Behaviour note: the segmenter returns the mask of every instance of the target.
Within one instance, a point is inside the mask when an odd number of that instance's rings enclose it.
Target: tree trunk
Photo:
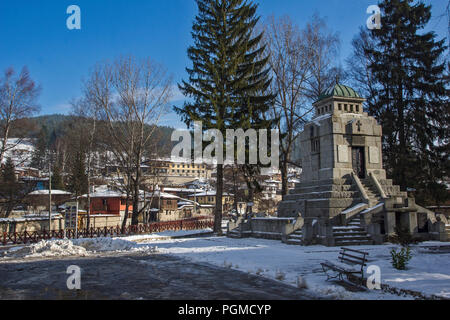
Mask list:
[[[87,218],[86,229],[89,229],[90,227],[90,212],[91,214],[90,209],[91,202],[90,193],[90,185],[88,182],[88,190],[87,207]]]
[[[0,151],[0,166],[3,162],[4,158],[6,152],[8,139],[9,137],[9,120],[6,120],[5,131],[4,129],[2,140],[2,145]]]
[[[216,203],[215,214],[214,229],[214,233],[218,235],[222,235],[222,217],[223,213],[222,211],[223,189],[223,165],[218,163],[217,168],[217,172],[216,193]]]
[[[122,224],[122,234],[124,234],[126,229],[128,217],[129,211],[129,191],[127,191],[126,200],[126,207],[124,217]]]
[[[136,179],[135,179],[133,187],[134,187],[133,192],[134,195],[133,200],[133,208],[132,221],[132,225],[138,225],[139,223],[139,207],[140,190],[139,188],[141,176],[140,171],[140,157],[137,159],[139,159],[136,165]]]
[[[282,187],[282,194],[283,200],[285,196],[288,195],[288,167],[287,162],[284,158],[281,165],[281,169]]]

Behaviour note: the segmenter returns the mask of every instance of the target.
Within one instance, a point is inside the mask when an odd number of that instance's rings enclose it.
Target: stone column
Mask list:
[[[395,234],[396,220],[396,215],[394,211],[387,211],[385,215],[385,231],[387,236]]]
[[[314,237],[314,229],[312,224],[313,220],[312,218],[305,218],[304,223],[303,229],[302,230],[303,240],[305,245],[309,245],[312,244]]]

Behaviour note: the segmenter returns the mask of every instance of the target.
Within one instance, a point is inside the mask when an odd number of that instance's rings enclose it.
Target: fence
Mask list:
[[[199,230],[214,227],[214,221],[209,218],[193,218],[193,219],[165,222],[161,222],[148,224],[132,225],[123,229],[119,226],[114,227],[94,228],[84,229],[78,230],[78,234],[73,230],[47,231],[45,229],[42,231],[29,232],[25,231],[21,233],[10,233],[4,232],[1,241],[1,245],[36,243],[42,240],[59,239],[91,238],[102,237],[114,237],[147,234],[166,231],[195,230]]]

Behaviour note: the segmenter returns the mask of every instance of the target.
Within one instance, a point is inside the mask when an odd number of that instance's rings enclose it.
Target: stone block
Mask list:
[[[339,145],[338,148],[338,162],[343,163],[348,163],[349,161],[349,150],[348,146],[344,145]]]
[[[380,150],[376,147],[369,147],[369,162],[372,164],[379,164],[380,162]]]

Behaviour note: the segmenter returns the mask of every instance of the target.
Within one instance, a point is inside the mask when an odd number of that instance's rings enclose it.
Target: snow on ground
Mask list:
[[[350,292],[342,287],[326,281],[326,277],[322,270],[320,263],[326,261],[337,261],[338,253],[340,248],[332,248],[321,246],[290,246],[277,241],[257,239],[233,239],[221,237],[210,237],[206,238],[197,238],[158,241],[158,252],[174,255],[196,262],[204,262],[216,265],[235,269],[283,281],[292,285],[297,285],[298,280],[306,282],[309,289],[320,294],[340,299],[412,299],[412,297],[403,297],[379,291]],[[436,294],[450,299],[450,254],[431,254],[423,247],[439,245],[437,243],[428,243],[413,247],[413,257],[406,271],[398,271],[391,266],[390,250],[399,246],[388,244],[381,246],[366,246],[356,247],[357,249],[369,252],[369,265],[376,265],[381,268],[382,276],[382,282],[397,288],[418,291],[428,295]]]
[[[24,258],[40,258],[53,257],[76,256],[87,256],[92,253],[101,252],[154,252],[155,248],[148,245],[139,245],[134,242],[120,239],[106,238],[93,238],[95,239],[57,240],[43,240],[38,243],[25,246],[14,247],[3,253],[3,258],[11,259]]]
[[[86,256],[96,252],[135,252],[150,253],[157,252],[187,259],[193,262],[208,263],[222,267],[230,268],[278,280],[296,286],[300,283],[306,283],[307,288],[316,293],[337,299],[412,299],[412,296],[403,297],[379,291],[350,292],[343,287],[326,281],[326,277],[322,270],[320,263],[326,261],[336,262],[340,248],[319,246],[290,246],[278,241],[258,239],[232,239],[224,237],[215,237],[205,236],[211,229],[193,231],[165,232],[149,235],[120,238],[106,238],[42,241],[36,244],[11,248],[2,255],[7,259],[38,258],[69,256]],[[445,253],[438,253],[432,248],[446,244],[429,242],[412,247],[413,258],[404,272],[392,268],[390,252],[392,248],[399,249],[397,245],[387,244],[380,246],[362,246],[354,248],[370,253],[368,265],[380,266],[382,274],[382,282],[396,288],[417,291],[429,296],[434,295],[450,298],[450,249]],[[178,238],[197,235],[195,238]]]
[[[184,230],[180,231],[167,231],[158,233],[143,235],[139,235],[126,237],[121,239],[131,241],[139,242],[146,241],[155,241],[166,240],[172,238],[177,238],[191,236],[199,236],[205,234],[209,234],[214,231],[211,229],[206,229],[202,230],[194,230],[188,231]]]
[[[88,254],[86,249],[80,246],[74,245],[72,241],[68,240],[56,240],[54,241],[41,241],[38,243],[26,246],[15,247],[10,249],[4,253],[4,257],[9,258],[38,258],[45,257],[68,256],[85,256]]]

